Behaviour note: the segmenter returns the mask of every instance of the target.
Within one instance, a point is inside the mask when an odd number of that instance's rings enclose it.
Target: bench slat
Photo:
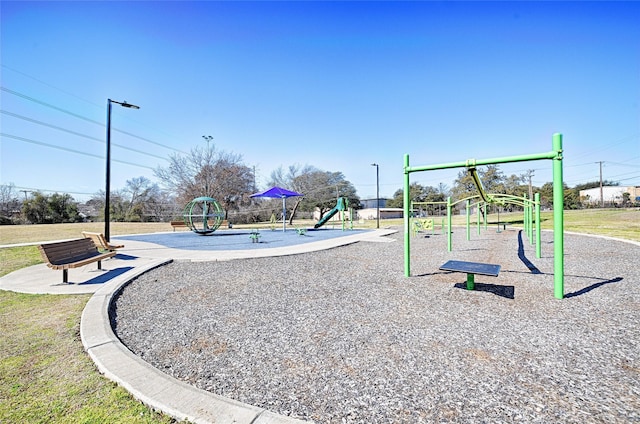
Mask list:
[[[92,240],[88,238],[82,238],[68,241],[44,244],[37,246],[48,267],[57,270],[63,270],[63,282],[67,282],[67,270],[71,268],[77,268],[93,262],[98,262],[98,269],[102,269],[100,265],[102,260],[115,256],[118,253],[114,251],[108,252],[100,253]]]
[[[99,233],[83,231],[82,234],[85,238],[91,239],[97,248],[102,251],[112,251],[117,249],[124,248],[124,245],[117,245],[111,244],[106,239],[102,233]]]

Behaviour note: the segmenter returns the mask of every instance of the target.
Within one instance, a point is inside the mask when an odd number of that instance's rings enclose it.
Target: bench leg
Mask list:
[[[467,275],[467,290],[474,290],[474,278],[475,274],[469,273]]]
[[[63,269],[63,283],[68,283],[68,269]]]
[[[101,263],[101,261],[98,261],[97,264],[97,268],[98,270],[102,270]]]

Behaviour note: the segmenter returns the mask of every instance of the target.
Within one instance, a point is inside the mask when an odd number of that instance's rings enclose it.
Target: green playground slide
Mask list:
[[[348,200],[342,197],[338,197],[336,206],[332,209],[317,222],[314,226],[314,228],[318,228],[325,224],[329,220],[338,212],[347,210],[348,204]]]
[[[340,209],[336,206],[324,215],[314,226],[314,228],[318,228],[320,227],[330,220],[334,215],[340,211]]]

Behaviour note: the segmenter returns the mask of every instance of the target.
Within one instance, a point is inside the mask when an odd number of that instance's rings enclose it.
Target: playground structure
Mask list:
[[[456,202],[452,202],[450,197],[444,202],[412,202],[412,212],[415,206],[439,204],[446,204],[446,219],[448,224],[445,228],[444,222],[445,216],[439,217],[441,232],[447,234],[447,250],[452,252],[452,228],[451,224],[452,212],[456,205],[464,203],[466,215],[466,239],[471,240],[471,211],[474,207],[477,213],[476,224],[478,236],[482,227],[486,230],[488,226],[488,214],[487,210],[489,205],[503,206],[507,204],[514,204],[523,207],[523,226],[529,241],[533,245],[533,232],[536,228],[536,257],[541,258],[539,210],[540,204],[538,192],[533,200],[529,199],[525,195],[521,197],[504,194],[485,194],[485,198],[491,198],[490,202],[484,201],[480,194],[461,199]],[[434,234],[437,221],[433,218],[417,218],[411,217],[411,228],[414,236],[423,231],[431,230],[431,234]],[[501,232],[500,225],[506,228],[507,222],[499,222],[499,210],[498,212],[497,232]]]
[[[475,204],[480,215],[480,206],[484,206],[485,225],[486,227],[486,204],[498,204],[515,203],[523,206],[525,216],[523,220],[528,237],[532,241],[533,231],[532,216],[535,207],[536,231],[536,255],[540,258],[540,207],[539,194],[536,193],[535,199],[519,198],[512,196],[486,193],[476,171],[477,166],[528,161],[547,160],[553,160],[553,222],[554,244],[554,296],[558,299],[564,298],[564,200],[562,154],[562,134],[555,133],[552,140],[552,151],[544,153],[480,160],[470,159],[466,161],[424,166],[409,166],[409,154],[404,155],[404,196],[403,200],[404,210],[404,268],[406,277],[411,277],[410,260],[411,204],[409,196],[410,190],[410,174],[414,172],[420,172],[465,167],[470,171],[479,194],[456,202],[466,202],[467,210],[467,238],[470,238],[470,218],[471,200],[477,198],[481,200]],[[451,218],[451,211],[454,204],[447,198],[447,216],[448,250],[452,251],[451,232],[452,225]],[[480,219],[478,218],[477,223],[479,232]]]
[[[415,237],[421,232],[431,232],[431,236],[435,234],[435,229],[438,224],[440,225],[440,231],[444,233],[444,221],[445,217],[441,214],[437,215],[428,215],[424,216],[422,213],[422,208],[424,205],[427,213],[430,206],[439,206],[439,212],[441,212],[441,205],[447,205],[447,202],[439,202],[435,201],[433,202],[411,202],[411,209],[412,215],[411,228]],[[419,208],[418,216],[412,216],[417,206]]]
[[[189,202],[185,207],[183,211],[183,219],[186,226],[195,233],[201,235],[206,235],[215,232],[220,226],[224,218],[224,212],[216,200],[210,197],[198,197]]]
[[[348,205],[348,199],[345,197],[338,197],[337,201],[336,206],[326,213],[314,226],[315,229],[319,228],[324,225],[334,216],[338,213],[342,211],[341,219],[343,232],[346,228],[346,221],[349,221],[351,230],[353,227],[353,220],[351,215],[351,211]],[[348,218],[346,212],[350,213],[349,214]]]

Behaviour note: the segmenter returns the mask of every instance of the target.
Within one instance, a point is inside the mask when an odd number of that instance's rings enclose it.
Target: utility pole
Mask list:
[[[536,175],[534,173],[535,170],[531,170],[531,169],[527,171],[528,180],[529,188],[529,200],[533,200],[532,179],[532,176]]]
[[[605,162],[603,161],[598,161],[600,162],[595,162],[599,164],[600,176],[600,191],[601,203],[601,207],[604,208],[603,186],[602,169],[602,164]]]

